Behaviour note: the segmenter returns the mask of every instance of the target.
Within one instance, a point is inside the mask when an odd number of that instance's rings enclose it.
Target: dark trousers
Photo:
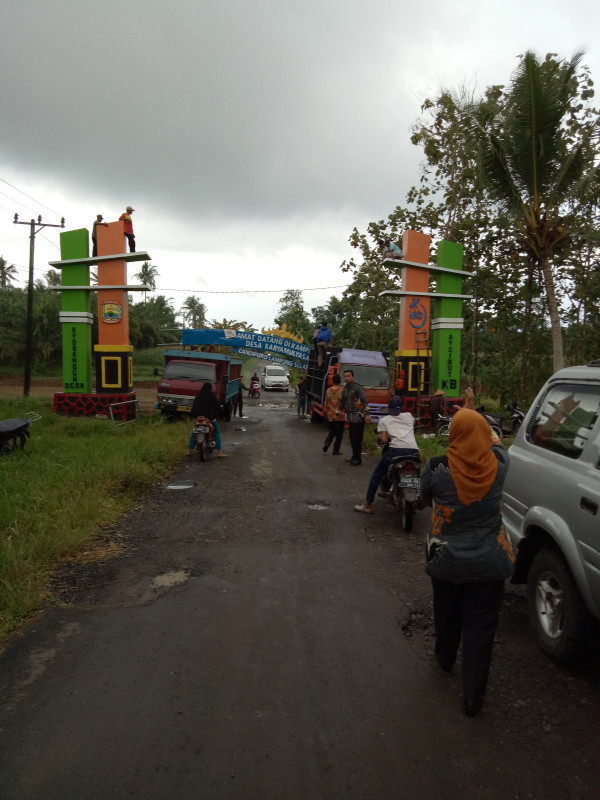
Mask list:
[[[339,421],[333,420],[332,421],[328,421],[329,431],[324,444],[323,448],[326,452],[333,440],[333,452],[335,453],[339,452],[343,436],[345,422],[342,420]]]
[[[234,417],[239,410],[239,417],[243,417],[243,396],[241,392],[240,392],[232,398],[232,416]]]
[[[135,238],[133,234],[125,233],[125,235],[128,241],[129,245],[129,251],[130,253],[134,253],[136,252],[135,245]]]
[[[349,422],[349,437],[352,450],[352,459],[361,463],[361,454],[363,437],[365,424],[364,419],[360,422],[356,423]]]
[[[434,622],[436,638],[435,653],[442,668],[449,669],[454,664],[462,636],[462,662],[463,696],[466,701],[477,702],[485,695],[492,655],[493,642],[503,598],[504,581],[486,581],[466,583],[454,583],[432,578],[434,606]]]
[[[92,257],[97,257],[98,254],[97,249],[97,240],[96,238],[92,238],[92,246],[93,244],[92,251]]]

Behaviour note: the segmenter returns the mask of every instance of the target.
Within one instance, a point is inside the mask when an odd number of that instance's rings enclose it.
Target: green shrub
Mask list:
[[[139,502],[139,495],[162,479],[185,450],[190,426],[184,421],[166,425],[159,416],[142,417],[132,424],[117,427],[107,420],[62,417],[52,413],[50,403],[27,399],[0,402],[0,419],[17,417],[28,411],[35,411],[42,417],[30,427],[31,437],[24,450],[0,457],[0,635],[8,631],[42,603],[46,592],[45,578],[57,560],[77,552],[104,526],[112,524],[128,509]]]

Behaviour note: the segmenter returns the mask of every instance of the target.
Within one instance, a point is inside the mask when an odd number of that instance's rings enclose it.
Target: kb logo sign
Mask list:
[[[421,301],[418,297],[413,297],[413,298],[409,306],[409,324],[416,329],[422,328],[427,322],[427,311]]]

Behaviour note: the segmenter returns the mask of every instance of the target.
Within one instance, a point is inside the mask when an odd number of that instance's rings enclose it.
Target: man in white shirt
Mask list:
[[[388,407],[388,414],[380,419],[377,430],[379,443],[388,445],[372,474],[368,488],[365,504],[354,505],[355,511],[369,514],[373,512],[372,506],[381,479],[386,474],[389,463],[392,458],[402,455],[412,455],[419,460],[420,456],[414,434],[414,416],[408,412],[402,412],[403,406],[403,397],[395,396],[390,399]]]

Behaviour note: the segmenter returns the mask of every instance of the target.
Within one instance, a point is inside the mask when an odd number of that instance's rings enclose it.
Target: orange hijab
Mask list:
[[[461,409],[454,416],[450,425],[448,459],[450,471],[461,503],[468,506],[484,497],[491,487],[497,475],[498,463],[496,456],[491,450],[491,428],[479,413],[468,409]]]

